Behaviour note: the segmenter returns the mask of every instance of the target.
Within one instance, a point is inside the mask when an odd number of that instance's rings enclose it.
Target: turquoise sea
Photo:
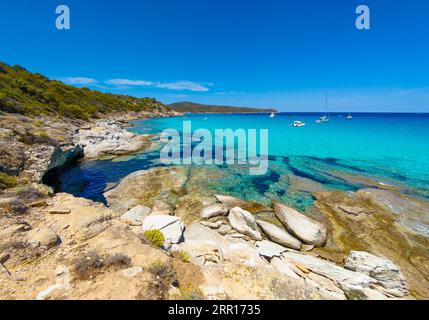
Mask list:
[[[252,200],[264,202],[273,197],[304,210],[312,204],[311,191],[327,188],[353,191],[366,187],[389,185],[397,187],[401,192],[418,197],[429,199],[429,114],[353,114],[353,120],[346,120],[347,114],[330,114],[330,123],[315,124],[318,114],[281,113],[271,119],[268,114],[202,115],[188,115],[183,117],[148,119],[135,122],[130,131],[139,134],[157,133],[168,128],[182,129],[183,121],[191,121],[193,130],[203,128],[214,132],[215,129],[269,129],[269,168],[267,174],[260,176],[250,176],[247,169],[242,166],[222,166],[217,169],[225,173],[220,179],[216,179],[208,185],[215,192],[221,192]],[[155,150],[149,152],[114,160],[92,161],[84,161],[72,167],[60,176],[59,190],[103,202],[103,191],[109,183],[116,182],[128,174],[135,171],[161,165],[159,161],[159,151]],[[292,127],[291,125],[296,119],[306,123],[305,127]]]

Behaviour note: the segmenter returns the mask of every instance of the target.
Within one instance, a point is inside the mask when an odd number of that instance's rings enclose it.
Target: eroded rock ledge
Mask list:
[[[408,299],[413,297],[426,297],[427,279],[418,278],[419,271],[412,263],[381,249],[382,245],[376,236],[368,247],[366,236],[349,242],[327,211],[332,205],[342,215],[356,220],[356,215],[343,212],[343,206],[361,206],[362,212],[356,226],[351,220],[347,226],[350,230],[348,237],[354,237],[356,229],[371,223],[362,221],[380,209],[372,202],[350,202],[348,197],[360,196],[359,191],[354,195],[341,194],[347,197],[347,201],[330,193],[317,194],[317,204],[321,209],[322,217],[309,217],[278,202],[271,208],[224,195],[212,195],[203,190],[195,191],[193,181],[202,168],[164,167],[136,172],[123,179],[119,185],[105,194],[110,207],[66,194],[50,195],[41,193],[40,198],[28,207],[28,212],[18,218],[10,214],[2,215],[0,235],[4,270],[0,276],[0,297],[10,299],[24,298],[55,299],[115,299],[167,299],[180,298],[213,299]],[[280,218],[278,222],[259,220],[257,212],[271,210]],[[414,250],[414,257],[425,263],[426,257]],[[393,229],[391,224],[384,234]]]

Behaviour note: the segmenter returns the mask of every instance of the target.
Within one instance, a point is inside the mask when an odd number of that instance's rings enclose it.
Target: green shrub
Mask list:
[[[183,251],[179,251],[178,254],[179,257],[183,262],[188,263],[190,262],[190,258],[189,254],[185,251],[181,250]]]
[[[13,176],[9,176],[8,174],[1,172],[0,173],[0,189],[6,189],[14,187],[17,185],[17,177]]]
[[[144,236],[154,245],[158,247],[162,247],[163,246],[165,242],[165,238],[163,234],[160,230],[148,230],[144,232]]]

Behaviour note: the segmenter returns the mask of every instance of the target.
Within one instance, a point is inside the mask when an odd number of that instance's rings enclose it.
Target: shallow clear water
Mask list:
[[[250,115],[189,115],[185,117],[152,119],[135,122],[135,126],[129,130],[139,134],[156,133],[168,128],[175,128],[180,131],[184,121],[192,121],[193,130],[200,128],[208,129],[213,132],[217,129],[269,129],[269,143],[270,165],[267,174],[263,176],[249,176],[247,168],[240,166],[223,166],[219,169],[228,174],[210,184],[212,191],[227,193],[244,198],[265,202],[272,197],[276,198],[302,209],[307,208],[312,202],[311,192],[325,188],[332,188],[352,191],[381,183],[398,186],[401,192],[429,199],[429,114],[353,114],[353,120],[346,120],[346,114],[330,114],[330,123],[316,124],[317,114],[280,114],[273,118],[266,114]],[[108,183],[118,181],[131,172],[159,165],[159,153],[155,151],[124,158],[120,161],[84,161],[61,175],[61,190],[96,200],[103,201],[102,193]],[[297,119],[306,123],[306,127],[292,127],[291,123]]]

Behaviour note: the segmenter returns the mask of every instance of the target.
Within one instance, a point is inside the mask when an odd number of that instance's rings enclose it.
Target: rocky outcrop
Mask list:
[[[117,212],[122,214],[137,205],[144,205],[150,207],[163,195],[166,195],[170,192],[174,192],[177,188],[181,188],[187,180],[187,173],[186,168],[180,167],[161,167],[147,170],[138,171],[129,175],[122,180],[117,187],[109,191],[104,194],[110,207]]]
[[[230,209],[234,208],[235,207],[239,207],[253,214],[256,213],[266,211],[271,211],[272,209],[270,208],[255,202],[250,202],[239,199],[234,197],[222,195],[215,195],[215,197],[219,202],[223,204]]]
[[[153,138],[153,135],[136,135],[123,128],[120,123],[113,121],[101,121],[81,129],[78,134],[78,143],[83,146],[86,159],[107,158],[128,154],[152,147],[153,143],[150,139]]]
[[[236,207],[231,209],[228,218],[230,224],[234,229],[243,234],[248,236],[252,239],[262,241],[262,237],[258,228],[255,220],[252,214],[238,207]]]
[[[409,287],[406,279],[400,270],[399,267],[394,264],[390,260],[372,255],[366,252],[356,251],[352,251],[347,257],[345,263],[345,268],[354,271],[366,274],[371,277],[377,280],[377,283],[381,285],[389,294],[399,297],[403,297],[409,295]]]
[[[229,210],[225,205],[221,204],[217,204],[204,208],[201,212],[201,218],[204,219],[209,219],[220,216],[225,216],[228,214]]]
[[[139,205],[137,205],[137,206],[128,211],[124,214],[121,216],[121,220],[132,226],[138,226],[142,225],[143,222],[146,217],[150,214],[151,210],[151,209],[145,206]]]
[[[326,277],[334,281],[340,282],[346,282],[358,285],[364,287],[369,287],[372,283],[376,283],[376,280],[362,273],[350,271],[325,260],[320,259],[309,255],[301,254],[303,253],[291,252],[290,251],[285,253],[285,257],[296,263],[298,263],[304,266],[309,270],[313,272]]]
[[[264,241],[261,241],[256,244],[260,255],[270,259],[274,257],[280,257],[287,249],[273,242],[266,240],[262,240]]]
[[[326,243],[327,239],[327,228],[322,224],[318,222],[293,209],[276,202],[274,205],[274,210],[277,217],[291,234],[295,236],[304,243],[318,246],[322,246]]]
[[[302,243],[297,239],[291,235],[286,231],[270,223],[261,220],[257,220],[256,222],[263,232],[270,240],[283,246],[297,250],[301,250]]]
[[[58,237],[56,233],[50,229],[46,228],[42,228],[44,229],[39,229],[31,230],[28,234],[28,240],[30,244],[34,247],[43,246],[49,248],[56,245],[58,240]]]
[[[41,178],[43,182],[48,185],[55,184],[57,180],[60,173],[68,166],[75,161],[84,157],[83,148],[79,145],[75,146],[61,147],[57,147],[52,154],[49,164]]]
[[[412,230],[407,222],[417,216],[421,217],[425,207],[424,201],[417,199],[388,190],[376,190],[372,191],[365,189],[354,193],[335,191],[315,193],[316,206],[329,221],[330,227],[330,239],[324,248],[316,248],[312,250],[323,257],[340,263],[345,260],[351,251],[364,251],[388,259],[398,266],[409,284],[411,295],[417,298],[429,298],[429,282],[427,278],[429,257],[428,247],[429,243],[429,238]],[[350,207],[359,207],[365,212],[356,216],[348,213],[341,209],[339,205]],[[403,221],[405,216],[409,217]]]

